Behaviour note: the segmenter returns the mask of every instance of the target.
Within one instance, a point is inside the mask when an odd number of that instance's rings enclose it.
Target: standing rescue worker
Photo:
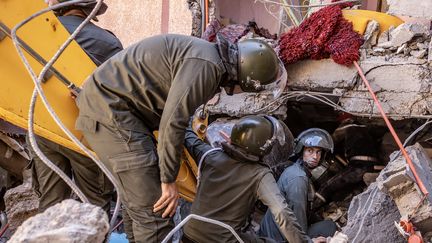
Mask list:
[[[41,137],[37,137],[37,144],[41,150],[47,157],[51,161],[69,176],[73,178],[75,182],[92,204],[102,207],[109,214],[110,204],[112,194],[112,185],[99,168],[91,159],[74,151],[55,143]],[[39,211],[43,211],[49,207],[71,197],[71,190],[69,186],[37,156],[34,156],[32,168],[33,179],[33,186],[40,200]],[[99,65],[115,54],[123,49],[122,45],[118,38],[111,33],[91,23],[87,23],[75,38],[77,42],[84,50],[96,65]],[[81,24],[96,5],[96,1],[89,1],[89,2],[77,4],[57,10],[55,13],[60,21],[66,28],[71,33]],[[50,6],[70,0],[45,0]],[[104,14],[108,6],[103,3],[96,15]]]
[[[257,200],[261,200],[269,209],[276,219],[277,224],[283,234],[291,243],[304,242],[311,242],[311,240],[302,230],[293,213],[286,202],[279,189],[269,167],[262,162],[265,156],[273,156],[273,152],[278,152],[282,149],[292,148],[287,140],[289,131],[285,124],[270,116],[247,116],[237,121],[231,130],[230,142],[221,142],[223,149],[215,150],[209,145],[200,140],[192,130],[187,130],[185,141],[185,146],[196,161],[201,161],[197,193],[191,208],[191,213],[220,221],[231,226],[245,242],[274,242],[269,239],[259,238],[253,233],[244,233],[240,229],[245,226]],[[237,242],[235,236],[229,231],[221,226],[192,219],[185,224],[183,242]]]
[[[80,111],[75,127],[82,131],[87,141],[102,161],[113,173],[120,185],[120,194],[122,202],[132,220],[132,232],[126,228],[129,240],[139,242],[160,242],[173,226],[172,216],[175,212],[179,196],[175,182],[178,173],[185,131],[189,118],[195,111],[197,107],[212,98],[221,86],[229,87],[230,94],[235,84],[239,84],[243,91],[254,92],[273,87],[278,94],[284,87],[286,79],[279,80],[281,73],[286,78],[285,70],[272,48],[262,41],[251,39],[232,45],[220,37],[218,43],[211,43],[194,37],[178,35],[160,35],[145,39],[126,49],[102,65],[88,78],[76,100]],[[159,130],[157,153],[153,134],[153,130]]]
[[[278,186],[284,197],[297,218],[302,230],[312,237],[322,236],[326,237],[333,236],[337,229],[336,224],[332,221],[321,221],[308,228],[308,210],[310,198],[308,198],[310,185],[310,170],[317,167],[323,160],[326,152],[333,152],[333,141],[329,133],[322,129],[316,128],[312,128],[303,132],[297,137],[294,152],[299,157],[295,163],[285,169],[278,181]],[[279,242],[291,242],[279,228],[277,222],[269,209],[267,211],[261,223],[259,234],[260,236],[269,237]]]

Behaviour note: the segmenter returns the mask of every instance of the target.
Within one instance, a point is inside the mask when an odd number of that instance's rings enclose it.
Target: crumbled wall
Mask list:
[[[411,169],[410,169],[405,161],[404,157],[400,156],[389,163],[377,179],[380,189],[392,197],[396,204],[400,212],[401,216],[405,219],[412,215],[411,221],[418,229],[424,233],[432,231],[432,197],[430,194],[419,204],[423,196],[415,181],[416,181]],[[432,192],[432,161],[420,144],[416,144],[407,148],[407,152],[415,167],[418,175],[428,192]]]

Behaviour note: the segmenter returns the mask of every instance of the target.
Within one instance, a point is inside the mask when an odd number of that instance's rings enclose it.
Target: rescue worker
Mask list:
[[[37,143],[42,152],[57,166],[69,176],[73,178],[75,182],[92,204],[102,207],[108,213],[113,192],[111,184],[95,163],[90,159],[74,151],[41,137],[37,137]],[[53,205],[71,197],[71,190],[69,186],[37,156],[33,156],[32,172],[33,176],[33,186],[40,200],[39,209],[41,212]],[[124,48],[118,38],[111,33],[91,23],[87,23],[79,33],[75,39],[92,60],[95,64],[99,65]],[[81,24],[95,6],[97,1],[91,1],[85,3],[75,4],[69,7],[60,9],[55,12],[59,20],[66,28],[71,33]],[[45,0],[50,6],[70,0]],[[98,15],[102,14],[106,11],[107,5],[103,4],[97,14]]]
[[[221,86],[226,88],[228,93],[233,93],[235,85],[239,85],[243,91],[256,92],[267,88],[279,94],[286,84],[286,71],[272,48],[262,41],[252,39],[234,44],[229,43],[220,36],[216,44],[190,36],[175,35],[171,34],[151,37],[138,42],[118,54],[99,67],[86,81],[76,101],[80,111],[75,127],[82,131],[86,140],[102,161],[113,173],[120,185],[120,194],[122,202],[132,220],[132,231],[126,229],[129,239],[139,242],[160,242],[174,225],[172,220],[178,201],[178,191],[175,183],[179,168],[182,146],[189,117],[193,114],[197,107],[212,98]],[[154,130],[159,130],[157,153],[155,143]]]
[[[293,164],[285,169],[278,181],[278,186],[283,195],[297,218],[302,230],[308,233],[310,237],[322,236],[326,237],[333,236],[337,229],[335,223],[331,221],[321,221],[308,228],[308,209],[310,198],[308,198],[308,192],[310,188],[310,171],[319,165],[325,157],[325,152],[333,152],[333,142],[331,137],[327,131],[317,128],[311,128],[301,133],[296,139],[296,145],[293,152],[299,157]],[[275,239],[278,242],[291,242],[279,229],[273,216],[268,209],[260,225],[259,235]]]
[[[305,234],[278,188],[274,178],[269,167],[261,161],[267,156],[272,156],[274,149],[291,147],[292,140],[288,141],[286,135],[289,131],[285,124],[270,116],[247,116],[237,121],[231,130],[230,142],[221,142],[222,149],[215,149],[198,138],[192,130],[187,129],[185,140],[185,146],[195,160],[199,161],[199,177],[197,193],[191,208],[191,213],[220,221],[231,226],[245,242],[272,242],[272,240],[260,238],[254,234],[241,232],[241,228],[246,224],[257,200],[260,200],[269,207],[271,214],[275,216],[278,227],[280,227],[282,235],[292,243],[301,242],[311,242],[310,238]],[[183,242],[237,242],[235,236],[228,230],[217,225],[192,219],[185,224]],[[321,238],[313,241],[325,240]]]

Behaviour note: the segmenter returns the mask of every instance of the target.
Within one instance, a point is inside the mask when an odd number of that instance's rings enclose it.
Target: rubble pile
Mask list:
[[[24,183],[18,186],[7,191],[4,197],[7,217],[8,217],[9,226],[9,230],[13,232],[16,229],[27,219],[37,214],[39,207],[39,200],[37,196],[32,188],[31,183],[31,176],[27,170],[24,174]]]
[[[400,234],[394,224],[400,220],[400,215],[398,209],[395,204],[389,196],[378,189],[377,183],[372,183],[366,191],[353,198],[348,211],[348,221],[342,232],[346,234],[352,242],[385,242],[402,243],[406,241]]]
[[[423,196],[415,183],[415,179],[411,170],[406,163],[404,157],[400,156],[389,163],[385,169],[381,173],[377,180],[380,189],[388,194],[395,202],[402,217],[406,219],[410,217],[413,224],[421,231],[425,233],[432,231],[432,197],[430,194],[421,202]],[[431,160],[421,145],[416,144],[407,148],[408,153],[415,166],[417,173],[428,191],[432,192],[432,162]]]
[[[365,45],[367,47],[366,54],[369,56],[384,56],[388,59],[395,57],[407,57],[411,56],[418,59],[428,60],[430,41],[431,39],[430,32],[427,27],[418,23],[404,23],[395,28],[393,27],[386,31],[384,31],[378,35],[379,31],[379,24],[373,20],[368,27],[371,26],[367,34],[369,38]]]
[[[348,213],[348,220],[347,225],[343,228],[343,232],[347,234],[352,241],[361,242],[407,242],[399,233],[394,223],[402,219],[406,219],[410,216],[411,221],[423,235],[430,235],[432,230],[432,199],[430,195],[419,205],[422,195],[416,184],[413,176],[403,157],[399,156],[396,160],[390,161],[386,167],[382,170],[375,183],[372,183],[365,192],[355,197],[351,203]],[[412,160],[420,177],[429,191],[432,191],[432,165],[431,160],[420,144],[416,144],[407,148],[408,154]]]
[[[105,236],[109,228],[108,218],[103,209],[93,205],[85,203],[80,203],[72,199],[68,199],[47,209],[44,213],[39,214],[27,220],[20,226],[12,237],[9,242],[13,243],[18,242],[32,242],[36,243],[57,242],[100,242],[104,241]]]

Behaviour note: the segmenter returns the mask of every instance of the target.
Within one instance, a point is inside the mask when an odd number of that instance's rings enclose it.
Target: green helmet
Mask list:
[[[280,93],[285,88],[286,82],[286,72],[284,66],[271,46],[270,46],[264,41],[257,39],[248,39],[238,42],[238,81],[242,90],[246,92],[257,92],[268,89],[266,86],[275,82],[277,83],[278,92]]]
[[[234,125],[232,129],[230,138],[231,144],[243,150],[248,154],[254,155],[260,157],[261,157],[269,153],[274,143],[277,141],[282,145],[285,144],[285,134],[284,129],[280,122],[276,119],[270,116],[248,116],[243,118],[242,118]]]
[[[333,140],[330,134],[326,131],[322,129],[318,128],[311,128],[309,129],[304,131],[297,137],[295,141],[296,145],[294,151],[295,154],[299,154],[303,149],[305,147],[318,147],[324,149],[322,150],[333,152],[334,146]]]

